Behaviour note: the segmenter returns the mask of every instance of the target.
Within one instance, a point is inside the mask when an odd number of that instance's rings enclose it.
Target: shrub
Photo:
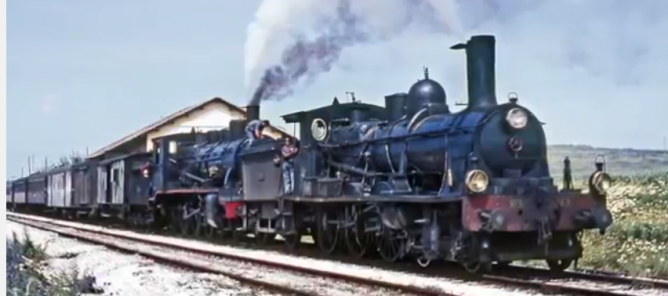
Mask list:
[[[668,219],[666,215],[668,211],[668,172],[643,176],[619,177],[615,179],[608,198],[608,205],[613,214],[615,220],[605,236],[601,236],[593,231],[584,233],[582,237],[585,253],[579,264],[583,266],[621,271],[636,275],[651,276],[668,276]]]
[[[51,271],[47,272],[46,263],[48,257],[46,252],[47,244],[40,245],[34,242],[28,234],[24,229],[24,234],[22,239],[14,233],[12,239],[7,239],[6,243],[7,247],[7,263],[6,267],[7,277],[7,296],[69,296],[80,295],[84,292],[97,292],[91,290],[91,285],[82,285],[82,280],[79,279],[80,272],[75,265],[67,271]],[[83,282],[94,284],[94,278],[85,275]]]

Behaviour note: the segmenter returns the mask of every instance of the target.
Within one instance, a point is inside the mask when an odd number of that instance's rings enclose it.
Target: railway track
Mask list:
[[[63,236],[105,246],[116,250],[140,255],[161,262],[179,267],[226,276],[243,283],[286,295],[423,295],[429,296],[434,295],[455,296],[443,291],[389,282],[303,266],[251,257],[181,246],[140,235],[125,235],[102,230],[63,224],[49,219],[8,214],[8,220],[46,231],[53,232]]]
[[[246,255],[203,249],[190,246],[180,245],[151,236],[125,232],[119,232],[89,225],[73,225],[74,223],[26,215],[8,213],[8,217],[17,222],[50,231],[49,227],[63,227],[72,232],[88,233],[88,237],[92,235],[113,237],[115,241],[119,239],[152,246],[178,250],[199,256],[222,258],[250,264],[302,274],[314,277],[331,279],[334,286],[347,286],[349,291],[356,289],[365,295],[368,287],[385,289],[382,295],[454,295],[441,289],[432,287],[428,288],[372,279],[343,273],[312,268],[290,263],[250,257]],[[609,273],[579,271],[556,273],[543,269],[514,266],[509,266],[496,273],[482,276],[462,275],[454,276],[464,280],[483,283],[488,282],[538,290],[543,292],[573,295],[617,296],[646,295],[668,295],[668,280],[632,277]],[[283,293],[298,295],[320,295],[304,288],[288,292],[285,286],[274,282],[246,282],[252,285],[261,286]],[[226,275],[245,283],[244,278],[238,279],[239,275],[221,272],[220,267],[213,267],[209,264],[208,270],[198,266],[189,268]],[[452,272],[444,275],[443,270],[429,269],[420,273],[446,280],[453,278]],[[184,262],[171,262],[182,266]],[[38,227],[30,224],[41,223]],[[353,283],[358,287],[349,287]],[[280,287],[271,288],[272,284]],[[62,234],[67,236],[78,237],[66,234]],[[153,256],[142,254],[148,257]]]

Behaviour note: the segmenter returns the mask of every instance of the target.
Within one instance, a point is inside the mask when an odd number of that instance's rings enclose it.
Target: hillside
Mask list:
[[[668,172],[668,151],[627,149],[603,148],[599,148],[583,145],[550,145],[548,149],[548,157],[551,172],[555,179],[560,180],[562,176],[563,166],[563,160],[567,155],[570,159],[574,181],[580,181],[585,179],[591,174],[594,169],[593,163],[596,156],[600,154],[605,156],[607,167],[607,171],[614,176],[633,176],[651,174],[655,173]]]

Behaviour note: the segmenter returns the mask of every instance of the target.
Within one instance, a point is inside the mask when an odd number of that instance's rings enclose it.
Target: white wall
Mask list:
[[[233,119],[242,119],[243,115],[228,108],[224,105],[219,103],[213,103],[205,106],[203,109],[191,112],[187,117],[183,117],[176,120],[171,124],[164,126],[159,129],[148,134],[146,143],[147,151],[153,150],[153,144],[152,140],[157,137],[181,133],[190,133],[193,127],[194,127],[196,131],[205,132],[211,130],[218,130],[229,126],[229,121]]]
[[[157,137],[181,133],[190,133],[193,127],[199,132],[204,132],[212,130],[220,130],[229,126],[229,121],[235,119],[244,119],[245,115],[229,108],[225,104],[215,102],[204,106],[203,109],[191,112],[187,117],[178,118],[171,124],[166,125],[155,131],[148,133],[146,143],[146,148],[148,152],[154,149],[152,140]],[[274,130],[269,129],[265,129],[262,134],[275,138],[280,138],[281,134]]]

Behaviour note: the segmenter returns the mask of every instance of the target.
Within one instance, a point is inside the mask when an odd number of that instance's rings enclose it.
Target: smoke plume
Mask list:
[[[278,7],[277,1],[265,0],[256,13],[256,21],[249,26],[245,51],[246,81],[247,87],[255,87],[249,104],[254,105],[266,100],[279,100],[291,94],[297,84],[303,82],[309,84],[318,74],[330,71],[333,65],[340,57],[344,49],[358,44],[382,41],[396,36],[415,20],[428,14],[432,17],[441,17],[449,8],[441,6],[437,13],[432,12],[427,0],[369,0],[365,1],[337,0],[324,1],[312,0],[295,0],[281,1],[282,6]],[[305,31],[316,31],[310,37]]]

